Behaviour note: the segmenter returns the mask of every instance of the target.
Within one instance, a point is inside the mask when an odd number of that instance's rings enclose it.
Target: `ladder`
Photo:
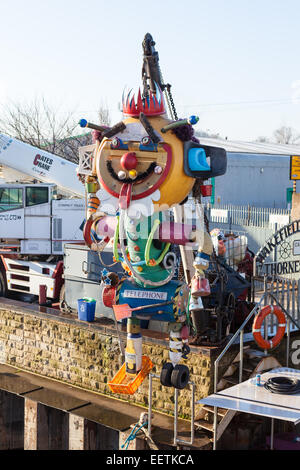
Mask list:
[[[274,356],[270,355],[265,355],[264,351],[253,349],[248,346],[243,346],[242,354],[244,356],[242,372],[242,380],[240,380],[240,376],[238,364],[240,363],[240,352],[235,356],[230,364],[217,384],[216,391],[220,391],[256,376],[256,374],[265,372],[282,366]],[[217,409],[217,428],[215,432],[214,419],[215,410],[213,406],[204,405],[195,419],[195,431],[204,431],[210,435],[211,441],[218,441],[234,417],[237,413],[236,411],[220,408]]]

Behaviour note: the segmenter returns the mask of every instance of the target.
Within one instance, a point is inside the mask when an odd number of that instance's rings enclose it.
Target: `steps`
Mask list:
[[[243,360],[242,381],[246,381],[250,378],[255,377],[257,373],[265,372],[281,366],[277,359],[270,355],[265,355],[263,351],[252,349],[248,346],[243,348]],[[217,392],[238,384],[240,382],[239,375],[240,353],[238,353],[226,370],[222,377],[217,384]],[[204,431],[210,434],[212,440],[214,436],[214,427],[213,423],[214,417],[214,407],[204,405],[195,421],[195,432]],[[218,424],[217,429],[217,441],[221,436],[237,412],[227,409],[217,408],[217,420]]]

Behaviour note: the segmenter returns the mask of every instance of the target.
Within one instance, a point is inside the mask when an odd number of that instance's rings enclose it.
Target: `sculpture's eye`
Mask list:
[[[114,149],[127,149],[128,151],[128,145],[123,142],[120,138],[116,137],[115,136],[111,142],[111,148]]]
[[[151,142],[151,140],[149,136],[146,136],[142,138],[141,143],[142,145],[146,146],[150,144]]]
[[[195,178],[201,178],[202,180],[217,176],[221,176],[226,172],[227,162],[227,157],[225,149],[215,147],[202,145],[191,141],[188,141],[184,143],[184,171],[186,175]]]
[[[140,143],[139,150],[143,151],[157,151],[157,145],[153,143],[152,138],[151,140],[150,136],[145,136],[141,139]]]

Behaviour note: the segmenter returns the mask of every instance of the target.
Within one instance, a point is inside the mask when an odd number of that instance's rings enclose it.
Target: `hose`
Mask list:
[[[173,265],[170,273],[166,279],[161,281],[153,281],[145,279],[136,271],[135,271],[133,266],[129,260],[126,254],[126,249],[124,244],[125,234],[124,220],[125,214],[126,209],[121,209],[120,214],[120,218],[119,220],[120,224],[119,231],[120,229],[119,235],[121,251],[123,255],[125,262],[132,273],[133,276],[143,283],[144,286],[149,285],[155,287],[163,286],[169,282],[173,278],[175,271],[175,266]]]
[[[286,377],[282,377],[278,376],[280,377],[272,377],[267,380],[264,385],[265,388],[272,393],[283,394],[295,394],[300,392],[300,381],[296,379]]]

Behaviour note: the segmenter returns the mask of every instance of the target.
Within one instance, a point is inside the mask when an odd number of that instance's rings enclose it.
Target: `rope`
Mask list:
[[[134,427],[129,435],[122,446],[120,447],[123,448],[124,448],[126,444],[126,448],[125,449],[126,451],[131,441],[133,441],[136,437],[138,433],[142,428],[148,424],[149,423],[145,422],[141,425],[139,426],[137,430],[136,429],[139,424],[139,421]]]

